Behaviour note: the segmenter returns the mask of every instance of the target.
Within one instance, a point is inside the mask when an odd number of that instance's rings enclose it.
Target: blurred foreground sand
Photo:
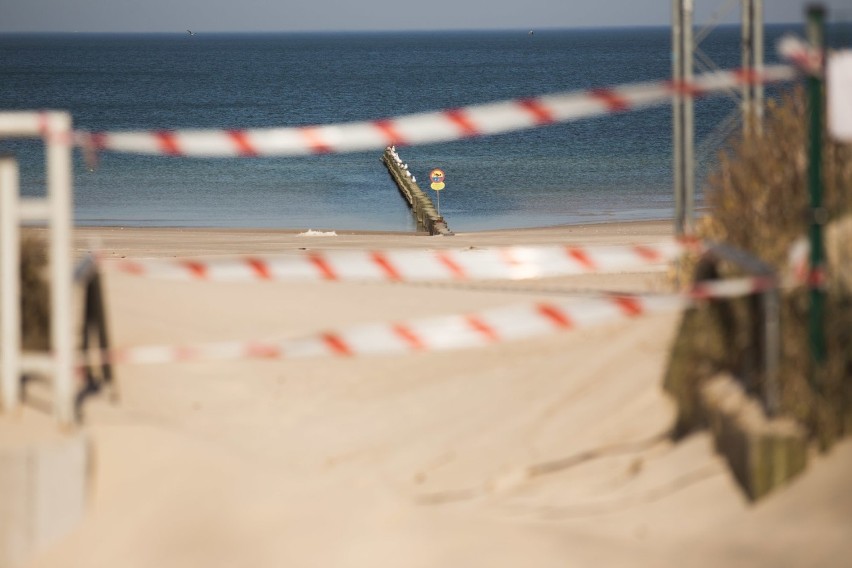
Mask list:
[[[476,350],[397,357],[175,364],[118,368],[120,404],[97,400],[87,404],[87,425],[96,445],[96,475],[90,512],[77,530],[33,562],[38,567],[319,566],[489,566],[848,566],[852,545],[852,443],[839,444],[831,454],[814,459],[805,477],[757,506],[749,506],[703,433],[673,445],[665,436],[675,415],[673,406],[660,387],[679,314],[672,313]],[[108,272],[106,283],[110,322],[116,346],[285,336],[348,324],[467,311],[592,289],[664,291],[668,285],[662,271],[511,283],[483,283],[470,286],[342,283],[290,284],[168,283]],[[457,247],[561,242],[577,244],[657,242],[670,233],[670,223],[629,223],[457,235],[449,238],[380,233],[306,238],[285,232],[171,229],[77,229],[78,252],[95,236],[107,258],[292,252],[299,248]]]

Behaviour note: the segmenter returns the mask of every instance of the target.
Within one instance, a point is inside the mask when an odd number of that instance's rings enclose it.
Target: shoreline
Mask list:
[[[673,223],[669,221],[630,221],[605,223],[457,233],[453,237],[430,236],[422,233],[371,231],[353,231],[329,229],[312,229],[317,232],[334,231],[335,235],[304,235],[304,231],[289,229],[267,229],[126,227],[75,227],[73,237],[74,254],[78,256],[97,249],[105,258],[143,256],[188,256],[234,254],[271,254],[302,248],[446,248],[546,244],[552,242],[581,245],[596,244],[647,243],[664,240],[673,236]],[[45,228],[28,228],[30,234],[44,234]]]
[[[194,231],[249,232],[253,233],[262,232],[289,234],[295,234],[311,230],[316,231],[334,231],[339,234],[392,235],[405,235],[428,236],[425,232],[393,230],[344,229],[332,227],[308,227],[286,228],[260,227],[185,226],[177,225],[155,225],[147,226],[112,224],[75,224],[74,228],[88,231],[107,230],[149,230]],[[565,229],[580,227],[620,225],[645,225],[667,223],[674,225],[674,220],[667,218],[597,221],[522,227],[514,227],[468,231],[461,231],[457,234],[469,235],[485,233],[518,232],[524,232],[542,230]]]

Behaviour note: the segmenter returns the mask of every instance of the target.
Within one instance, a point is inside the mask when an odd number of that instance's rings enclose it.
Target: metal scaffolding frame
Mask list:
[[[696,147],[695,149],[694,101],[690,89],[677,89],[672,101],[673,119],[673,187],[675,206],[675,233],[679,236],[691,234],[694,230]],[[672,0],[672,80],[674,84],[689,84],[696,66],[707,71],[717,70],[716,64],[698,47],[718,23],[736,0],[728,0],[722,8],[714,14],[709,24],[694,35],[694,0]],[[745,77],[762,73],[764,56],[763,37],[763,0],[740,0],[742,17],[741,34],[742,39],[741,65]],[[740,113],[742,120],[744,138],[761,135],[764,106],[764,87],[757,81],[744,81],[740,93],[731,90],[731,96],[740,99]],[[711,150],[710,141],[714,147],[730,134],[735,124],[735,116],[729,116],[711,133],[701,146],[703,154]]]

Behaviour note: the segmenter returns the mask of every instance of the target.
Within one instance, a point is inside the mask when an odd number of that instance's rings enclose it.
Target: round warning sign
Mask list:
[[[436,168],[430,172],[429,177],[431,182],[430,186],[434,191],[439,191],[445,188],[444,180],[445,176],[444,171]]]

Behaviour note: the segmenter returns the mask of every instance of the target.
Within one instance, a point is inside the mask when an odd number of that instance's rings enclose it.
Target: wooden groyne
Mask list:
[[[393,147],[387,147],[384,152],[381,159],[387,168],[402,196],[408,203],[419,230],[425,231],[432,235],[451,236],[455,234],[450,231],[444,219],[439,214],[430,198],[418,185],[414,176],[410,174],[396,153]]]

